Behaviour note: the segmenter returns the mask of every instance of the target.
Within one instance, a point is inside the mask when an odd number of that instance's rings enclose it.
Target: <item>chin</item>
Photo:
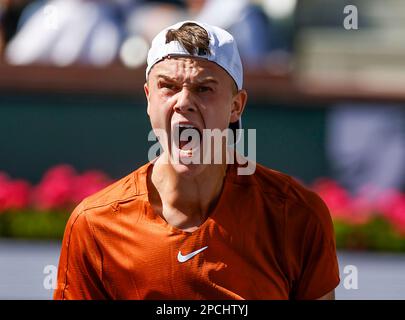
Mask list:
[[[203,172],[206,167],[206,165],[202,164],[190,164],[176,163],[172,163],[171,165],[174,170],[179,176],[188,177],[193,177],[197,176]]]

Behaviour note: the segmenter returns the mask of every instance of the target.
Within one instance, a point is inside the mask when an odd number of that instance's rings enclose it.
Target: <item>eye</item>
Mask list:
[[[167,82],[160,82],[159,84],[159,88],[167,89],[168,90],[173,91],[177,90],[177,86],[175,84]]]
[[[212,88],[208,86],[198,86],[197,88],[197,92],[201,93],[210,92],[212,91]]]

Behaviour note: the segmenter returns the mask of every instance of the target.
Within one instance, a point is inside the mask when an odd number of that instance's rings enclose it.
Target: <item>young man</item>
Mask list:
[[[224,156],[220,162],[187,163],[186,159],[195,158],[208,140],[203,132],[211,129],[223,131],[239,121],[247,100],[247,93],[242,88],[242,67],[236,45],[231,35],[220,28],[193,22],[181,22],[164,30],[156,36],[149,51],[145,90],[151,124],[164,150],[160,156],[107,188],[84,200],[74,211],[67,225],[60,258],[57,289],[54,294],[54,299],[333,299],[339,276],[332,222],[327,208],[318,196],[300,185],[288,176],[257,164],[251,175],[241,175],[237,164],[229,164]],[[178,141],[178,135],[185,130],[197,132],[202,139],[201,143]],[[214,147],[210,160],[217,154],[226,154],[230,150],[222,142]]]

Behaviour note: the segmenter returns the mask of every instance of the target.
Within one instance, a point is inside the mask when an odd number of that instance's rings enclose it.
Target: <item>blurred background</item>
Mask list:
[[[0,0],[0,299],[50,299],[52,292],[43,282],[50,272],[46,265],[57,265],[61,238],[70,211],[85,197],[135,169],[147,161],[148,148],[154,143],[146,141],[150,128],[143,91],[145,63],[150,41],[159,30],[178,21],[192,19],[217,25],[230,31],[236,38],[245,70],[245,86],[249,94],[248,106],[243,116],[244,129],[257,129],[257,162],[293,176],[320,194],[330,208],[335,227],[342,281],[337,290],[337,299],[405,299],[405,2],[400,0],[249,0],[169,0],[165,1],[129,0]],[[358,269],[358,288],[347,289],[344,284],[348,264]]]

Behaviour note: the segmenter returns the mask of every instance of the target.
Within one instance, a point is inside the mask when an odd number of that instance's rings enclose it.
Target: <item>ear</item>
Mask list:
[[[149,112],[150,101],[150,97],[149,95],[150,93],[147,81],[144,85],[144,90],[147,101],[147,114],[150,115]]]
[[[233,98],[231,114],[230,122],[234,122],[238,121],[242,114],[246,105],[248,96],[246,90],[243,89],[238,91],[238,93],[233,96]]]

